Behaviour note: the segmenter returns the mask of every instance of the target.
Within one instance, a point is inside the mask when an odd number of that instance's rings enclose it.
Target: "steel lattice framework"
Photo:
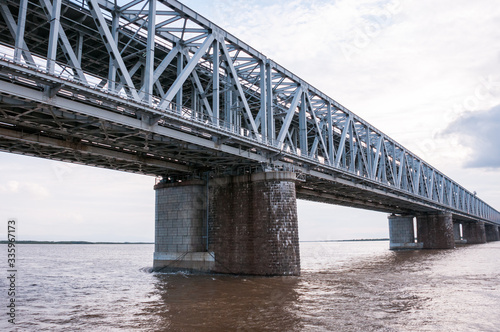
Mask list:
[[[228,174],[255,170],[284,169],[298,173],[297,194],[299,198],[396,213],[416,213],[451,211],[457,219],[480,220],[500,224],[500,213],[471,193],[325,94],[251,47],[175,0],[141,0],[114,2],[102,0],[0,0],[1,25],[0,44],[0,149],[4,151],[146,174],[165,176],[199,175],[203,173]]]

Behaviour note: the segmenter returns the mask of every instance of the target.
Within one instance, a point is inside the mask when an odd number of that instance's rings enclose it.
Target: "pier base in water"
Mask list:
[[[208,272],[214,269],[214,258],[207,250],[206,236],[207,232],[206,215],[206,186],[204,181],[191,181],[168,183],[160,183],[155,186],[156,193],[155,236],[154,270],[167,272],[179,270],[194,272]]]
[[[489,242],[498,241],[500,240],[500,236],[498,226],[495,225],[485,224],[486,241]]]
[[[451,249],[455,247],[455,242],[453,228],[452,214],[443,212],[441,213],[418,215],[417,218],[417,234],[418,242],[422,243],[424,249]]]
[[[414,227],[414,217],[409,215],[404,215],[400,216],[396,215],[392,215],[388,216],[389,224],[390,250],[411,249],[421,249],[423,244],[415,242]]]
[[[466,239],[468,244],[479,244],[486,243],[486,239],[485,226],[484,222],[464,222],[462,225],[463,235],[464,239]]]
[[[156,194],[156,217],[154,269],[166,271],[183,270],[194,272],[209,272],[254,275],[300,275],[300,258],[298,236],[298,225],[295,186],[295,172],[263,172],[249,175],[222,177],[211,179],[208,184],[204,181],[196,180],[168,183],[160,183],[155,186]]]

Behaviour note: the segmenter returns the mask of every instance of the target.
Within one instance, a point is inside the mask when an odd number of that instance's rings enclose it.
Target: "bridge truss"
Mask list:
[[[0,0],[0,131],[0,150],[16,153],[152,175],[176,178],[186,175],[227,174],[256,170],[287,169],[298,173],[297,196],[301,198],[394,213],[420,213],[449,210],[458,218],[500,223],[500,213],[389,137],[311,85],[176,0],[141,0],[112,2],[104,0]]]

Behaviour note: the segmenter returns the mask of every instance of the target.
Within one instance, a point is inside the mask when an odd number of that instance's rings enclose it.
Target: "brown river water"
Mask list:
[[[213,275],[166,274],[150,273],[154,245],[42,245],[36,244],[18,245],[16,287],[16,325],[7,321],[8,281],[6,261],[0,264],[1,275],[0,294],[1,308],[0,331],[357,331],[500,331],[500,242],[466,246],[451,250],[388,251],[388,242],[301,242],[302,275],[298,277],[260,277]],[[0,251],[7,257],[7,245],[0,245]]]

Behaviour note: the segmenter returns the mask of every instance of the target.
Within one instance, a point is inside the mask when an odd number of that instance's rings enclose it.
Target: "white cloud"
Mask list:
[[[468,149],[468,159],[465,164],[466,167],[493,168],[500,169],[500,136],[500,105],[489,110],[485,111],[472,112],[466,113],[450,124],[443,133],[444,136],[453,135],[457,136],[460,144]]]
[[[21,196],[26,198],[43,199],[48,198],[50,195],[49,191],[43,186],[41,184],[29,182],[21,182],[13,180],[9,180],[4,184],[0,183],[0,193],[9,194],[13,194]]]
[[[9,191],[13,193],[17,193],[19,190],[19,182],[15,181],[8,181],[6,188],[7,188],[7,191]]]

